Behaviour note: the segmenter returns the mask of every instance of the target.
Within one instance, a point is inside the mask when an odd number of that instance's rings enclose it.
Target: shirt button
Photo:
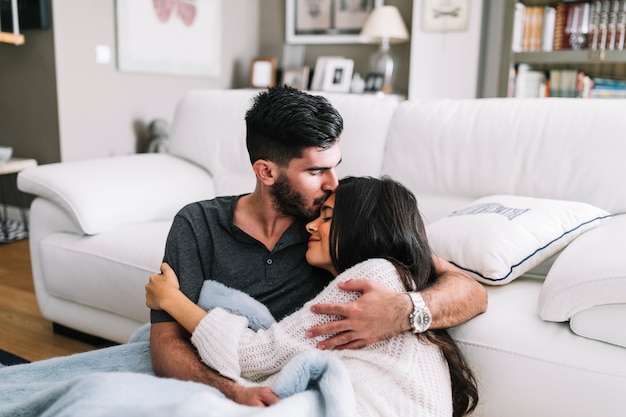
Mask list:
[[[273,259],[267,259],[267,261],[266,261],[268,265],[271,265],[273,261],[271,260]]]

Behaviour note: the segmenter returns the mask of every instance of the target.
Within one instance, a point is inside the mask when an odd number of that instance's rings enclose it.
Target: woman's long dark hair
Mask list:
[[[428,243],[424,225],[414,196],[406,187],[387,177],[379,179],[368,177],[349,177],[340,181],[336,194],[330,233],[330,249],[332,262],[336,270],[340,273],[357,264],[371,258],[384,258],[395,264],[407,290],[420,291],[432,284],[437,279],[432,253]],[[453,416],[462,416],[474,410],[478,401],[478,391],[476,381],[468,364],[455,342],[446,330],[430,330],[422,334],[430,341],[440,347],[448,363],[452,382]]]

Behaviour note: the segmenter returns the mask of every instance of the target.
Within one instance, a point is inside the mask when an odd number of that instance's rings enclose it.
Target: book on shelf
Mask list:
[[[591,79],[588,75],[581,71],[579,72],[577,89],[577,97],[584,98],[590,98],[590,93],[593,83]]]
[[[524,8],[523,24],[522,35],[522,51],[526,51],[529,49],[530,41],[530,17],[529,19],[530,13],[530,5]]]
[[[591,8],[590,25],[593,29],[590,33],[589,49],[594,50],[605,50],[607,47],[609,16],[609,9],[610,11],[612,1],[605,0],[592,1]]]
[[[513,52],[523,52],[524,23],[525,11],[525,6],[522,2],[517,2],[514,7],[513,31],[512,34],[512,44],[511,48]]]
[[[625,45],[626,35],[626,2],[622,0],[623,1],[619,1],[618,12],[617,16],[616,41],[616,50],[623,50]]]
[[[553,49],[558,50],[569,49],[569,41],[568,36],[565,31],[567,24],[568,13],[570,4],[561,2],[555,5],[555,23],[554,36]]]
[[[578,90],[579,85],[578,81],[579,75],[579,71],[570,69],[553,69],[549,71],[550,85],[550,97],[578,97],[580,92]]]
[[[531,67],[525,64],[519,64],[515,81],[514,98],[529,98],[546,97],[546,80],[545,73],[542,71],[532,70]]]
[[[552,51],[554,44],[554,35],[556,15],[556,8],[551,6],[546,6],[543,11],[543,25],[541,37],[541,51]]]
[[[617,21],[618,17],[619,1],[612,1],[610,4],[608,16],[607,36],[607,40],[606,49],[611,50],[615,50],[617,45],[616,41],[617,39]]]
[[[598,50],[599,40],[599,15],[600,1],[592,1],[590,7],[589,27],[588,40],[588,45],[589,49],[594,50]]]
[[[600,77],[591,77],[592,85],[590,92],[590,98],[626,98],[626,80]]]
[[[618,98],[626,98],[626,88],[609,87],[593,85],[589,92],[589,98],[601,99]]]
[[[550,84],[549,93],[549,97],[558,97],[560,94],[560,84],[561,86],[560,75],[561,74],[560,70],[551,70],[549,73]]]
[[[626,89],[626,80],[622,79],[609,78],[605,77],[592,77],[595,86],[611,87],[616,88],[622,88]]]
[[[523,22],[522,51],[526,52],[529,51],[539,51],[541,48],[542,41],[544,6],[525,6],[524,9]]]
[[[515,87],[517,71],[516,72],[515,64],[511,63],[509,66],[509,71],[507,83],[507,97],[512,98],[510,97],[515,97]]]
[[[540,51],[541,49],[542,40],[541,38],[543,31],[543,24],[544,8],[541,6],[534,6],[532,12],[531,32],[530,37],[529,51]]]

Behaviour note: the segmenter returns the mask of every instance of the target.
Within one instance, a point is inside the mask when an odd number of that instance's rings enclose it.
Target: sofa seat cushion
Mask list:
[[[48,272],[44,275],[44,284],[48,293],[52,296],[116,314],[141,322],[147,322],[149,318],[149,311],[145,304],[145,295],[144,288],[150,274],[158,272],[163,257],[166,238],[172,221],[161,221],[127,226],[94,236],[83,236],[67,233],[53,233],[44,238],[41,243],[42,269]]]
[[[617,416],[616,410],[624,410],[622,395],[626,390],[626,365],[623,348],[580,337],[573,337],[568,324],[543,321],[536,313],[537,300],[542,286],[541,281],[521,277],[506,286],[487,286],[489,305],[487,311],[466,323],[451,329],[451,333],[462,349],[476,374],[479,385],[490,389],[480,391],[482,405],[474,415],[486,415],[516,417],[543,416]],[[584,396],[571,396],[572,392],[585,392]]]
[[[584,310],[574,315],[570,320],[570,326],[573,332],[581,336],[621,346],[626,348],[626,329],[624,323],[626,323],[626,303],[622,304],[613,304],[597,306]]]
[[[626,259],[623,252],[626,247],[626,215],[622,214],[614,217],[598,227],[581,236],[564,249],[554,263],[547,276],[540,295],[538,308],[540,316],[545,320],[554,321],[571,321],[572,330],[581,335],[626,346],[626,329],[624,325],[626,301]],[[600,321],[590,321],[593,316],[604,319]]]
[[[427,226],[430,243],[437,255],[449,261],[483,283],[495,285],[505,285],[555,254],[584,232],[595,227],[610,214],[604,210],[585,203],[509,195],[495,195],[482,198]]]

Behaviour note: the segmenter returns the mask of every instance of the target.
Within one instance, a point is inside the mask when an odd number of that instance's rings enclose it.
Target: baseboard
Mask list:
[[[77,340],[91,345],[97,347],[101,347],[110,346],[118,344],[118,343],[83,332],[73,329],[55,322],[53,322],[53,329],[54,333]]]

